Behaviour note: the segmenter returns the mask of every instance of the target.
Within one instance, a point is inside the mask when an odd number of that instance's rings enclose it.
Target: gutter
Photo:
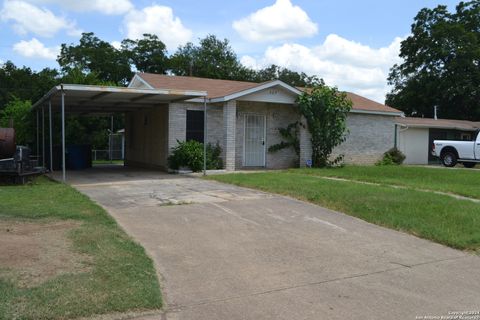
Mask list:
[[[396,112],[378,111],[373,111],[357,109],[351,109],[350,111],[351,113],[368,114],[380,115],[391,116],[402,116],[404,115],[403,112]]]

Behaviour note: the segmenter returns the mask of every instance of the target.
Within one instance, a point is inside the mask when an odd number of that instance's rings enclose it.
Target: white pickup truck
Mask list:
[[[449,167],[453,167],[458,163],[462,163],[465,167],[469,168],[473,168],[477,163],[480,163],[480,132],[477,131],[475,141],[460,141],[438,140],[433,141],[433,147],[432,154],[440,158],[444,166]]]

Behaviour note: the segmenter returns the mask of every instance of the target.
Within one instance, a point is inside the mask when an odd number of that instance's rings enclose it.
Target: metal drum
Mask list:
[[[14,155],[16,151],[15,136],[15,132],[13,128],[0,128],[0,159],[12,158]]]

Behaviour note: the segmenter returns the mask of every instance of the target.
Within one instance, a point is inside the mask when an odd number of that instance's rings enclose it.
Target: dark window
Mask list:
[[[197,141],[203,144],[204,138],[204,111],[199,111],[187,110],[186,125],[186,141],[193,140]]]

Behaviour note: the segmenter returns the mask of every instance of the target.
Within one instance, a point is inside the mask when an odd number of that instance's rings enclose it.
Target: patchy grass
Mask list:
[[[343,178],[353,180],[410,187],[414,188],[431,190],[452,193],[468,197],[480,199],[480,170],[465,169],[433,168],[406,166],[348,166],[341,168],[319,169],[293,169],[289,172],[300,174],[318,176]]]
[[[42,283],[31,286],[23,286],[13,278],[6,276],[10,273],[0,266],[0,319],[62,319],[131,310],[142,311],[162,308],[162,302],[158,281],[152,261],[146,254],[143,248],[126,235],[106,212],[83,195],[67,185],[56,183],[41,177],[29,185],[21,186],[0,186],[0,221],[20,223],[49,223],[57,221],[72,221],[76,226],[67,233],[73,252],[88,257],[86,268],[81,272],[64,273],[50,278]]]
[[[124,164],[124,160],[93,160],[92,163],[94,165],[102,165],[109,164],[122,165]]]
[[[475,250],[480,250],[480,205],[467,200],[458,200],[451,197],[407,189],[397,189],[385,186],[365,185],[348,182],[319,179],[310,172],[298,170],[278,172],[218,175],[207,177],[213,180],[290,196],[324,206],[328,208],[346,213],[372,223],[413,234],[423,238],[432,240],[458,249]],[[436,170],[440,174],[445,170]],[[342,169],[338,169],[339,176]]]

